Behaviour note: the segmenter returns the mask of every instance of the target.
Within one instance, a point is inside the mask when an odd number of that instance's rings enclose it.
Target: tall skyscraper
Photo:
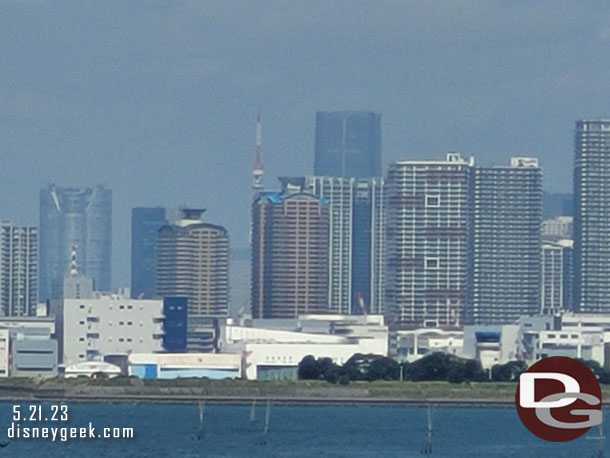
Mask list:
[[[160,207],[150,208],[139,207],[132,210],[131,231],[131,297],[135,298],[150,299],[156,296],[156,273],[157,251],[157,240],[159,229],[168,224],[165,213],[165,209]]]
[[[328,232],[329,210],[327,201],[308,193],[296,191],[292,193],[272,192],[260,192],[253,204],[252,245],[252,294],[251,301],[253,318],[296,318],[299,314],[328,313]]]
[[[574,253],[575,285],[574,304],[576,311],[610,313],[610,227],[608,223],[610,219],[610,119],[576,121],[574,177],[574,202],[575,206],[574,225]]]
[[[37,301],[37,280],[38,276],[37,269],[37,229],[33,227],[23,227],[15,226],[11,221],[0,221],[0,316],[20,316],[31,315],[35,313]]]
[[[337,112],[317,112],[316,118],[314,175],[350,178],[358,178],[381,177],[381,116],[376,113],[364,111],[339,111]]]
[[[76,245],[78,256],[77,263],[82,274],[93,279],[95,289],[99,291],[110,291],[111,285],[112,191],[101,186],[90,188],[63,188],[52,185],[40,191],[39,262],[39,299],[44,300],[61,298],[64,278],[68,272],[71,259],[72,248]]]
[[[386,181],[387,219],[387,284],[386,313],[391,323],[398,326],[417,327],[456,326],[461,324],[467,299],[469,261],[471,252],[470,241],[472,226],[472,181],[474,160],[470,158],[462,158],[459,154],[448,153],[445,160],[411,160],[394,162],[390,165]]]
[[[157,252],[157,292],[159,296],[184,296],[188,298],[188,317],[201,316],[227,316],[229,297],[229,239],[227,230],[221,226],[203,222],[201,216],[205,209],[182,209],[183,216],[175,225],[165,225],[158,231]]]
[[[472,296],[466,311],[466,322],[470,324],[510,324],[523,315],[538,313],[540,304],[541,228],[542,204],[542,172],[536,158],[513,157],[508,167],[476,167],[474,171],[474,201]]]
[[[329,249],[327,257],[329,264],[328,276],[329,280],[328,299],[330,312],[340,314],[383,313],[384,293],[384,262],[385,224],[383,179],[379,178],[364,179],[308,176],[300,177],[280,178],[284,192],[296,189],[310,193],[327,200],[329,205]]]

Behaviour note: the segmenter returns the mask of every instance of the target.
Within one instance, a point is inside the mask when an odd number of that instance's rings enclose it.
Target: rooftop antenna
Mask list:
[[[263,190],[263,180],[264,170],[263,165],[261,159],[261,146],[262,134],[261,117],[260,113],[257,113],[256,120],[256,135],[255,158],[252,170],[252,182],[251,186],[253,191],[256,192]]]

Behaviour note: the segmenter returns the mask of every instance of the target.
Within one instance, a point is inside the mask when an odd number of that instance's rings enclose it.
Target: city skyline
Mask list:
[[[35,190],[51,182],[77,187],[101,182],[115,192],[114,286],[129,284],[129,266],[118,261],[129,249],[129,228],[131,207],[205,204],[211,216],[233,234],[234,246],[247,246],[250,196],[247,190],[227,206],[221,185],[230,183],[233,189],[248,189],[251,180],[254,116],[260,110],[264,121],[263,155],[267,177],[313,174],[315,111],[369,109],[382,114],[383,164],[402,158],[437,157],[450,149],[476,157],[480,164],[502,163],[505,156],[522,155],[538,157],[545,168],[546,191],[570,191],[573,119],[607,115],[605,82],[598,75],[607,74],[607,26],[602,19],[610,5],[602,5],[599,16],[568,2],[553,3],[553,21],[549,21],[548,5],[492,2],[482,5],[476,18],[459,2],[449,5],[384,2],[316,3],[316,9],[293,3],[281,6],[215,3],[205,6],[189,2],[163,6],[135,2],[116,9],[90,4],[75,9],[64,4],[32,6],[23,1],[7,6],[0,20],[0,39],[6,71],[0,79],[3,119],[0,125],[0,148],[3,152],[0,193],[12,196],[0,203],[1,217],[27,225],[36,225]]]

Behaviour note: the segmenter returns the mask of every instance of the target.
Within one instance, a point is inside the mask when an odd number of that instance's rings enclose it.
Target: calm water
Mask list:
[[[205,436],[201,442],[196,439],[198,424],[198,406],[194,404],[113,404],[69,403],[69,422],[57,422],[50,426],[86,426],[90,420],[98,430],[105,426],[129,426],[135,428],[135,439],[86,440],[82,439],[54,443],[46,439],[33,440],[13,439],[7,447],[0,449],[0,456],[35,457],[228,457],[419,457],[427,418],[426,407],[360,406],[297,406],[277,405],[272,407],[267,446],[260,445],[266,406],[258,405],[255,422],[249,422],[250,406],[208,404],[205,408],[204,420]],[[433,457],[555,457],[584,458],[595,455],[599,442],[582,438],[567,444],[554,444],[537,439],[522,426],[514,408],[482,408],[436,407],[433,413]],[[13,404],[0,403],[0,438],[4,440],[12,418]],[[43,417],[51,412],[49,403],[42,403]],[[606,425],[610,426],[610,411],[605,411]],[[606,450],[610,453],[610,439]]]

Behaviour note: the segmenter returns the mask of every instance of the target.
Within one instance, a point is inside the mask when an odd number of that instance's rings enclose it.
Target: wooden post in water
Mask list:
[[[199,419],[197,436],[197,440],[202,440],[204,437],[204,429],[203,424],[205,405],[205,400],[201,401],[200,401],[198,406],[199,408]]]
[[[271,400],[269,399],[268,398],[265,416],[265,422],[263,432],[263,437],[261,441],[262,446],[263,445],[267,445],[267,437],[269,430],[270,415],[271,407]]]
[[[252,422],[256,421],[255,420],[256,410],[255,412],[256,404],[256,398],[254,398],[252,402],[250,413],[249,421]]]
[[[428,405],[427,412],[427,426],[425,434],[425,439],[420,452],[423,455],[432,455],[432,406]]]

